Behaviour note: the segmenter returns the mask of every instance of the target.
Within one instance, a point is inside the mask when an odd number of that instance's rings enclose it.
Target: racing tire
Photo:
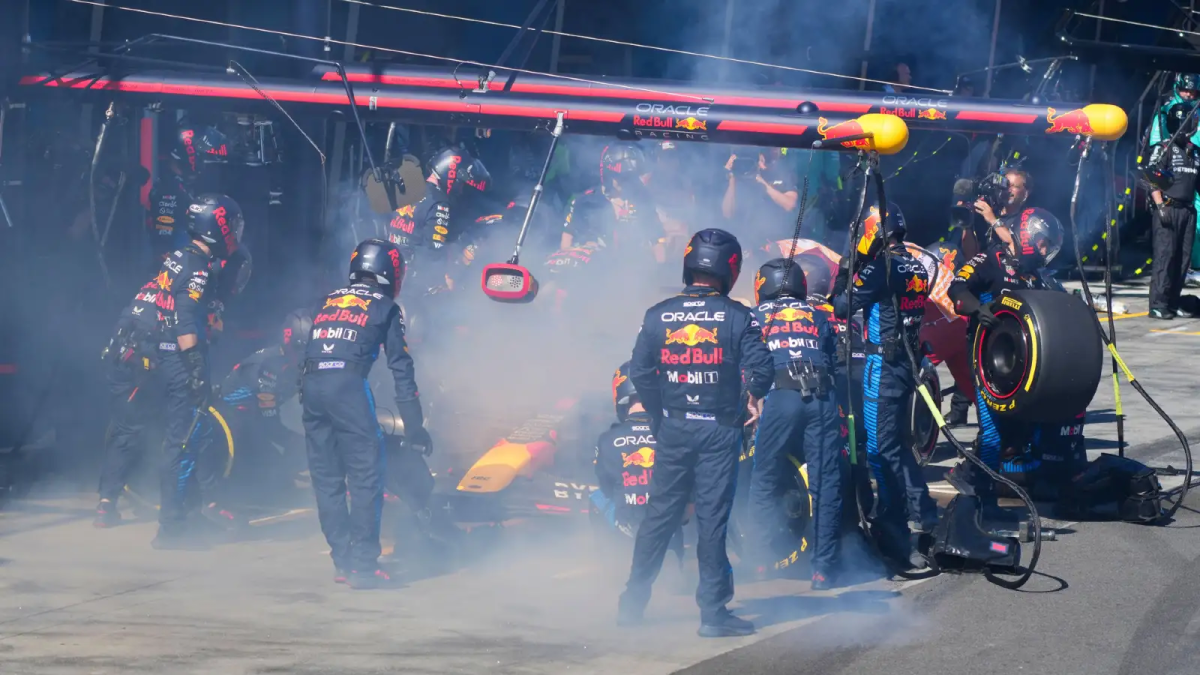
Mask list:
[[[919,393],[915,390],[909,395],[907,406],[908,410],[907,423],[904,429],[904,441],[910,448],[919,465],[923,467],[929,463],[933,456],[939,439],[940,429],[931,411]],[[935,405],[940,411],[943,401],[939,376],[933,367],[923,367],[920,376],[920,382],[926,386]]]
[[[992,303],[992,310],[1000,323],[992,328],[979,327],[973,337],[970,358],[979,397],[994,415],[1034,422],[1053,422],[1072,417],[1085,409],[1095,395],[1101,376],[1104,349],[1093,311],[1076,295],[1061,292],[1037,290],[1018,290],[1004,296]]]
[[[214,443],[223,443],[225,452],[225,462],[222,472],[222,479],[228,479],[231,474],[236,456],[234,438],[231,428],[223,415],[214,407],[210,406],[207,411],[215,426],[214,433]],[[150,508],[156,511],[161,508],[158,501],[140,493],[127,483],[124,488],[124,494],[138,507],[149,512]],[[213,452],[220,452],[220,448],[214,448]]]

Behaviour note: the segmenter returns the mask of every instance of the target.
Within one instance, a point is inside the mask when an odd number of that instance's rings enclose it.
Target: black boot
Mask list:
[[[351,571],[346,582],[352,589],[359,590],[367,590],[391,588],[395,588],[399,586],[399,581],[383,570],[378,569],[363,571]]]
[[[157,550],[183,550],[194,551],[207,550],[211,547],[207,541],[197,533],[181,527],[166,529],[161,524],[151,546]]]
[[[96,515],[92,525],[99,529],[105,529],[115,527],[120,525],[122,519],[116,504],[115,500],[101,499],[96,508]]]
[[[701,625],[698,631],[698,635],[706,638],[747,636],[756,632],[753,623],[735,616],[727,608],[722,608],[711,616],[702,618]]]

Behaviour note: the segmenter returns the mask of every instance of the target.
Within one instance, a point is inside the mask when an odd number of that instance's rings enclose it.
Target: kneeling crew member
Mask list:
[[[989,305],[1005,292],[1020,289],[1047,289],[1038,271],[1051,261],[1061,247],[1063,236],[1062,228],[1051,215],[1040,209],[1025,209],[1012,225],[1016,231],[1003,227],[995,229],[998,241],[963,265],[949,287],[948,295],[955,304],[956,314],[971,317],[966,339],[972,340],[979,328],[994,328],[1000,323]],[[1024,474],[1038,469],[1038,461],[1025,453],[1032,430],[1028,424],[992,415],[982,396],[977,390],[976,404],[979,421],[976,454],[994,472],[1003,469],[1010,474]],[[980,478],[969,463],[962,462],[947,476],[961,491],[970,485],[982,499],[985,510],[995,509],[993,481]],[[1019,483],[1022,475],[1014,477]]]
[[[928,273],[904,246],[905,223],[898,207],[890,203],[882,234],[887,251],[880,250],[858,273],[852,297],[844,293],[849,280],[849,270],[843,266],[835,282],[833,304],[836,316],[847,319],[861,309],[867,326],[867,341],[864,345],[867,358],[863,379],[864,405],[868,460],[878,486],[875,523],[881,553],[900,568],[922,567],[926,561],[914,550],[912,532],[931,532],[937,521],[936,505],[929,494],[927,484],[911,450],[904,444],[902,430],[907,412],[907,401],[917,385],[907,349],[920,354],[918,338],[929,286]],[[871,233],[870,218],[879,219],[878,210],[873,206],[862,231]],[[860,242],[859,251],[868,249]]]
[[[829,321],[832,312],[808,304],[806,278],[800,264],[781,258],[764,263],[755,279],[756,316],[774,360],[774,386],[766,398],[762,417],[756,432],[756,450],[749,494],[750,507],[763,560],[777,561],[779,552],[792,550],[797,541],[780,548],[780,536],[787,531],[780,501],[787,476],[795,474],[788,454],[803,457],[808,466],[809,489],[813,502],[813,525],[812,584],[814,591],[832,588],[839,547],[842,500],[842,457],[841,426],[832,378],[837,337]]]
[[[414,374],[414,365],[405,343],[403,317],[395,299],[400,290],[406,266],[397,246],[376,238],[360,243],[350,258],[349,285],[332,292],[314,314],[313,328],[307,351],[301,390],[309,469],[318,507],[319,519],[337,571],[336,580],[357,588],[373,588],[390,583],[390,576],[379,568],[381,514],[385,476],[385,446],[367,376],[383,345],[394,380],[397,406],[409,444],[428,449],[433,445],[423,426],[423,416]]]
[[[654,464],[657,442],[651,430],[651,416],[645,410],[629,377],[629,363],[625,362],[616,370],[612,383],[617,421],[598,438],[595,453],[595,471],[600,489],[592,493],[591,501],[608,526],[628,537],[634,537],[645,516]],[[671,550],[676,553],[682,564],[683,552],[682,527],[671,540]]]
[[[630,377],[652,418],[652,431],[659,441],[647,512],[636,538],[630,579],[619,603],[619,625],[639,623],[671,539],[681,523],[693,490],[698,531],[697,551],[700,580],[696,598],[701,610],[700,636],[713,637],[752,634],[754,625],[731,614],[725,605],[734,597],[732,571],[726,552],[727,527],[734,496],[737,465],[743,441],[743,426],[756,422],[774,373],[760,327],[749,308],[727,297],[741,271],[742,249],[736,238],[723,230],[706,229],[693,236],[685,251],[683,280],[687,285],[683,292],[648,309],[631,358]],[[750,420],[743,422],[742,401],[743,374],[749,397]]]

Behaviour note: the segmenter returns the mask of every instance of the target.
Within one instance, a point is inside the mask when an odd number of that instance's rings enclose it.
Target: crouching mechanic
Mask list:
[[[298,394],[299,372],[312,329],[312,315],[308,309],[299,309],[288,314],[281,327],[281,343],[257,351],[234,366],[221,385],[219,397],[233,434],[236,448],[243,449],[237,455],[240,484],[252,484],[257,492],[278,494],[288,487],[294,487],[293,479],[305,462],[289,462],[289,452],[302,444],[303,438],[284,427],[279,417],[279,407]],[[197,476],[206,502],[200,513],[210,520],[224,527],[233,527],[241,522],[229,502],[229,487],[226,483],[227,458],[220,444],[209,443],[201,453]]]
[[[618,421],[598,438],[594,463],[599,490],[593,491],[590,497],[595,512],[602,517],[606,526],[626,537],[633,538],[644,518],[655,461],[656,440],[651,430],[651,416],[643,407],[633,384],[629,379],[629,365],[627,361],[617,369],[612,382],[615,408]],[[681,526],[672,538],[670,548],[677,556],[682,565],[684,551]]]
[[[348,285],[331,292],[314,314],[313,329],[307,348],[301,390],[309,470],[318,507],[318,517],[336,568],[335,581],[348,583],[352,588],[376,588],[391,584],[390,576],[379,568],[381,514],[386,471],[384,440],[367,377],[383,346],[394,380],[397,407],[409,444],[431,451],[432,442],[423,426],[423,415],[414,374],[414,365],[405,342],[402,312],[395,301],[401,287],[406,265],[397,246],[374,238],[360,243],[351,256]]]
[[[738,459],[743,442],[743,426],[756,422],[774,375],[771,360],[758,323],[749,309],[727,296],[738,278],[742,261],[742,249],[735,237],[722,230],[706,229],[693,236],[685,250],[683,279],[687,287],[679,294],[647,310],[630,362],[630,378],[652,418],[651,429],[657,439],[655,469],[645,516],[636,536],[630,578],[618,606],[619,625],[639,624],[670,542],[681,523],[688,503],[694,497],[698,534],[699,585],[695,596],[701,611],[701,637],[747,635],[755,631],[752,623],[734,616],[726,606],[733,596],[733,575],[726,552],[727,526],[733,502]],[[743,377],[749,396],[749,421],[743,419]]]
[[[797,544],[788,534],[781,502],[785,478],[794,473],[789,454],[803,456],[808,466],[809,489],[813,502],[812,514],[813,552],[811,561],[813,590],[826,590],[833,587],[840,540],[843,472],[841,426],[833,380],[837,335],[829,323],[830,311],[810,306],[804,272],[798,263],[781,258],[764,263],[755,279],[756,316],[774,360],[774,385],[765,400],[762,417],[757,428],[749,500],[760,559],[781,568],[779,554],[790,555]]]
[[[1063,238],[1062,228],[1055,217],[1042,209],[1025,209],[1010,227],[999,227],[994,231],[997,239],[987,250],[975,256],[960,268],[948,291],[957,314],[971,317],[966,336],[971,341],[979,328],[990,329],[1000,324],[989,305],[1007,291],[1023,289],[1047,289],[1039,272],[1060,250]],[[976,449],[979,459],[992,470],[1008,474],[1015,482],[1027,484],[1040,464],[1039,459],[1027,449],[1034,430],[1028,423],[992,415],[981,394],[977,391],[976,398],[979,427]],[[985,516],[998,516],[993,482],[964,459],[947,477],[961,492],[972,490],[981,498]],[[1066,426],[1075,426],[1072,419]]]
[[[888,214],[882,226],[882,247],[874,232],[880,228],[878,208],[872,207],[860,231],[866,232],[858,250],[870,258],[856,275],[853,294],[846,294],[850,271],[842,266],[835,282],[832,303],[837,317],[846,318],[863,309],[867,332],[863,393],[868,461],[877,484],[876,514],[873,529],[882,555],[901,570],[924,566],[925,560],[914,548],[915,535],[931,532],[937,521],[936,507],[916,459],[903,440],[902,428],[906,425],[908,396],[915,390],[916,382],[909,353],[920,354],[919,335],[929,284],[928,272],[904,247],[905,222],[897,206],[888,203]]]

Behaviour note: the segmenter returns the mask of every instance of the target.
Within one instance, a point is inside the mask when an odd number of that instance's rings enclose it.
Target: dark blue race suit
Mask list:
[[[312,336],[307,346],[301,396],[309,469],[318,507],[320,526],[331,548],[331,556],[338,569],[369,573],[379,568],[381,515],[386,471],[384,436],[376,415],[374,398],[366,378],[383,346],[394,381],[397,407],[407,430],[422,426],[423,420],[414,373],[414,365],[405,342],[403,318],[399,306],[374,283],[355,283],[330,293],[322,305],[315,308]]]
[[[915,378],[907,349],[920,354],[918,337],[929,290],[929,272],[901,245],[893,244],[889,256],[884,251],[862,268],[854,282],[853,296],[841,295],[834,299],[835,315],[845,318],[862,309],[867,330],[865,371],[863,376],[864,422],[866,428],[868,460],[877,483],[876,523],[883,535],[881,543],[888,554],[903,560],[911,553],[910,528],[928,532],[937,521],[936,504],[932,499],[918,463],[903,441],[908,396],[915,390]],[[853,297],[852,307],[846,300]]]
[[[719,621],[733,595],[732,571],[726,552],[726,532],[735,491],[737,464],[743,441],[743,376],[747,392],[760,398],[768,392],[773,376],[771,357],[763,340],[760,326],[748,308],[708,287],[689,286],[680,294],[648,309],[631,358],[630,377],[646,409],[651,412],[657,442],[654,478],[650,486],[647,511],[636,538],[630,579],[621,600],[621,611],[640,614],[650,599],[651,587],[660,570],[669,543],[681,523],[687,503],[694,496],[698,533],[697,552],[700,580],[696,595],[703,621]]]
[[[813,571],[829,576],[836,564],[841,525],[843,475],[849,471],[844,464],[841,425],[833,379],[837,336],[830,322],[831,310],[813,307],[805,299],[781,298],[760,304],[754,312],[773,357],[775,383],[766,398],[763,413],[756,431],[754,463],[748,500],[758,545],[765,559],[775,562],[790,555],[797,544],[789,535],[780,499],[796,469],[788,457],[802,458],[808,465],[809,492],[813,500],[812,529],[815,538],[811,563]]]

